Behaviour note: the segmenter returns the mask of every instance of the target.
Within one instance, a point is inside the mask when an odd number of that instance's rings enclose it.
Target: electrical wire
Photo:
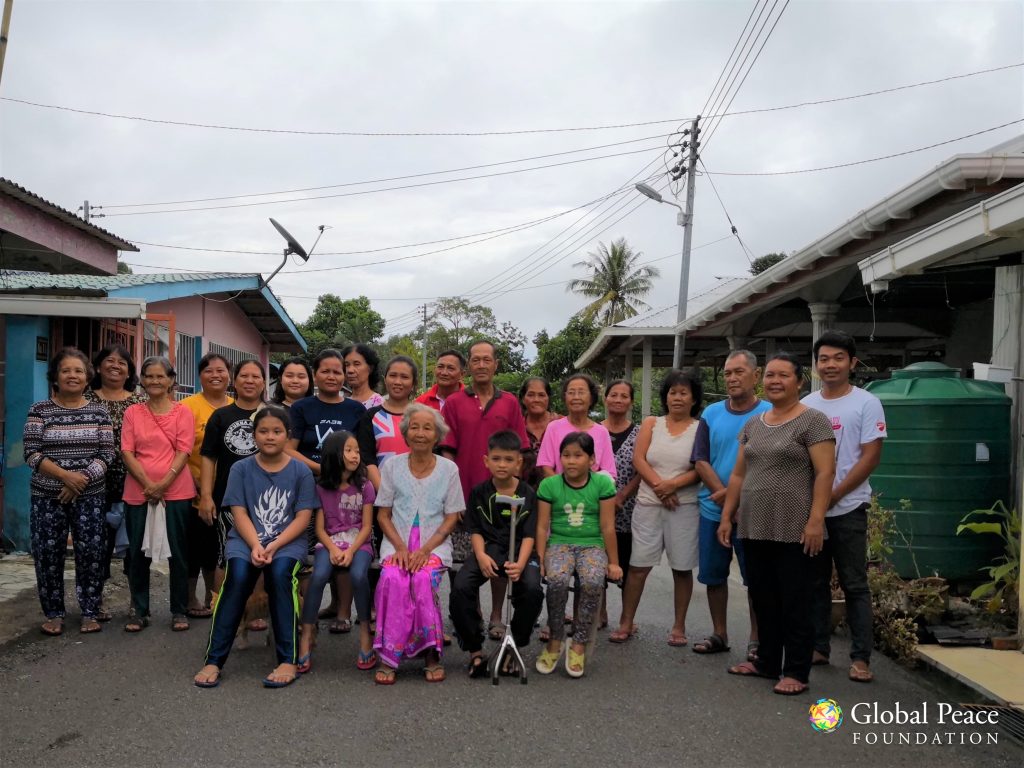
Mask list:
[[[753,255],[744,243],[723,201],[711,175],[704,166],[703,159],[698,157],[698,161],[703,169],[705,174],[724,213],[730,226],[732,234],[735,236],[741,246],[744,254],[751,266],[753,265]]]
[[[134,211],[106,214],[98,214],[93,218],[134,216],[245,208],[261,206],[360,196],[387,192],[436,186],[446,184],[492,178],[565,166],[649,152],[652,148],[648,147],[640,149],[531,167],[451,179],[447,179],[366,190],[306,197],[188,208],[175,208],[163,210]]]
[[[856,161],[812,168],[777,171],[743,172],[725,171],[708,171],[708,173],[720,176],[775,176],[813,173],[845,168],[892,159],[928,150],[985,134],[1024,122],[1024,118],[1019,118],[996,126],[925,146],[899,152]]]
[[[489,163],[397,176],[317,186],[272,191],[158,202],[118,204],[105,204],[91,207],[91,210],[101,209],[149,207],[203,203],[266,196],[293,194],[397,181],[449,174],[545,159],[593,151],[658,139],[670,139],[674,134],[668,133],[621,141],[588,147]]]
[[[539,225],[602,202],[610,196],[620,194],[629,189],[625,187],[606,195],[552,215],[507,226],[496,229],[439,239],[387,246],[371,249],[335,252],[320,252],[317,256],[340,256],[369,254],[392,250],[454,242],[465,239],[501,233],[509,233],[526,229]],[[280,251],[259,251],[183,246],[142,241],[132,238],[134,244],[167,249],[217,253],[252,255],[280,255]]]

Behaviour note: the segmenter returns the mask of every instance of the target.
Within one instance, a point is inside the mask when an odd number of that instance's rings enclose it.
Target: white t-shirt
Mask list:
[[[807,406],[822,412],[830,419],[836,439],[836,473],[833,488],[842,482],[862,455],[862,445],[887,437],[885,418],[881,403],[877,397],[858,387],[853,387],[850,392],[840,398],[826,399],[818,391],[808,395],[801,401]],[[872,500],[870,482],[866,479],[862,484],[852,490],[826,513],[826,517],[836,517],[847,513]]]

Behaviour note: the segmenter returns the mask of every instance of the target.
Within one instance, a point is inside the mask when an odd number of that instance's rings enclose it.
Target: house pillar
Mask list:
[[[812,344],[827,330],[834,328],[840,305],[836,303],[826,302],[814,302],[808,304],[812,322]],[[812,376],[811,383],[811,391],[818,391],[821,387],[820,381],[816,376]],[[812,356],[812,371],[814,361]]]
[[[652,374],[653,343],[650,336],[644,338],[642,345],[642,374],[641,397],[641,413],[644,418],[651,414],[651,396]]]
[[[730,352],[746,348],[747,339],[743,336],[729,335],[727,338]]]
[[[624,357],[624,379],[628,381],[632,381],[633,367],[633,358],[632,349],[630,349]]]

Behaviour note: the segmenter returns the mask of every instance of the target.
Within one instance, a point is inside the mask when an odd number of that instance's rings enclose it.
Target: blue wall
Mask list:
[[[30,547],[29,522],[30,499],[29,484],[31,472],[24,463],[22,436],[28,408],[33,403],[46,398],[49,394],[46,379],[47,362],[35,361],[36,337],[49,338],[50,317],[7,316],[7,353],[5,385],[6,417],[4,451],[6,462],[4,474],[4,534],[13,541],[18,549],[28,551]]]

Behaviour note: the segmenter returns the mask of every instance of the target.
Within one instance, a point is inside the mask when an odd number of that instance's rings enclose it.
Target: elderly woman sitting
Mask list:
[[[451,561],[451,547],[447,539],[465,505],[457,468],[453,462],[434,454],[434,449],[446,435],[447,427],[440,413],[423,404],[411,404],[406,409],[399,427],[411,453],[393,456],[381,469],[381,484],[376,501],[379,508],[378,519],[385,538],[381,547],[382,572],[376,592],[377,629],[374,644],[383,663],[375,675],[375,682],[382,685],[394,684],[400,659],[425,654],[425,675],[428,682],[442,682],[446,676],[439,659],[443,648],[443,618],[437,592],[443,573]]]

